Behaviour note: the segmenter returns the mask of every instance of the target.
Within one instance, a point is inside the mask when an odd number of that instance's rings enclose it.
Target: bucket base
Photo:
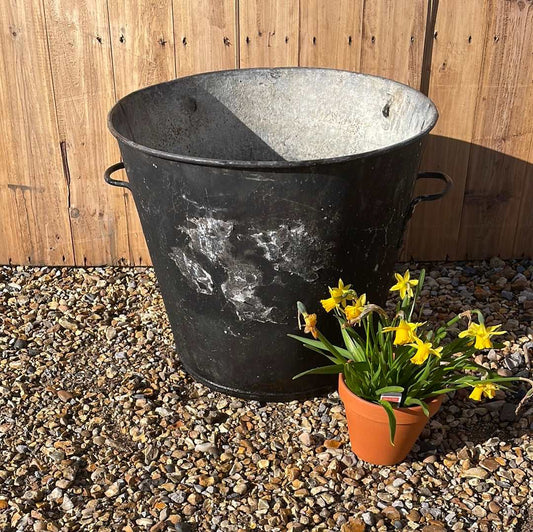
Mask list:
[[[212,390],[223,394],[248,400],[252,400],[264,402],[288,402],[296,400],[304,400],[325,395],[334,391],[336,388],[334,381],[329,385],[298,392],[282,393],[254,392],[242,390],[218,384],[203,377],[193,370],[191,370],[182,360],[182,365],[185,371],[197,381],[203,384]]]

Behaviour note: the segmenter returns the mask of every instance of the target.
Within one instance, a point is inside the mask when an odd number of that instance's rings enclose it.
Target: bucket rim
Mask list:
[[[157,158],[183,163],[203,166],[236,169],[291,169],[316,166],[338,164],[379,155],[383,155],[414,143],[423,138],[433,129],[439,117],[439,112],[434,102],[424,93],[404,83],[381,76],[348,70],[322,67],[309,67],[290,66],[286,67],[259,67],[221,70],[198,73],[147,86],[131,92],[124,96],[115,103],[107,115],[107,125],[112,135],[119,141],[135,150]],[[113,123],[113,116],[121,107],[124,100],[134,94],[149,90],[154,87],[173,84],[182,80],[232,72],[255,71],[291,71],[305,70],[312,71],[342,72],[357,76],[382,80],[404,88],[419,95],[427,101],[434,114],[433,118],[423,130],[416,134],[403,140],[384,147],[352,154],[334,157],[293,161],[281,160],[240,160],[205,158],[174,153],[149,147],[132,140],[118,132]]]

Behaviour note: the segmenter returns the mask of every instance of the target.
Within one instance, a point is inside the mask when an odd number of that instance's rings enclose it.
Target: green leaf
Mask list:
[[[405,401],[404,402],[405,406],[420,406],[422,409],[425,415],[429,418],[429,410],[427,404],[419,399],[410,397],[407,397]]]
[[[391,445],[394,446],[394,441],[396,429],[396,420],[393,408],[389,402],[380,400],[379,402],[385,410],[387,414],[389,422],[390,440]]]
[[[336,364],[334,365],[322,366],[305,371],[293,377],[293,381],[294,380],[301,377],[306,375],[321,374],[337,374],[342,372],[344,368],[344,364]]]
[[[341,330],[343,339],[348,350],[352,355],[353,360],[360,361],[364,360],[364,355],[353,340],[345,328],[341,326]]]
[[[338,363],[344,363],[346,359],[350,359],[351,357],[349,351],[345,349],[338,347],[334,346],[321,335],[320,336],[320,340],[313,340],[304,337],[288,334],[289,337],[297,340],[304,344],[320,349],[329,351],[335,356]],[[321,341],[325,339],[325,342]]]
[[[379,395],[383,394],[384,393],[388,393],[392,392],[399,393],[397,392],[403,393],[404,391],[404,387],[400,386],[396,386],[392,385],[394,386],[388,386],[378,389],[375,393]]]

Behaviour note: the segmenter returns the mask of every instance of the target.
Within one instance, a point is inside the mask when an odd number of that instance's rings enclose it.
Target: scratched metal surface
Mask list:
[[[290,400],[327,391],[334,381],[318,376],[292,381],[292,376],[324,361],[285,335],[297,332],[295,302],[300,299],[313,311],[339,276],[365,290],[374,302],[384,302],[400,243],[419,164],[422,141],[437,119],[435,107],[425,96],[405,86],[382,78],[325,69],[254,69],[193,76],[154,86],[125,97],[110,113],[110,126],[119,143],[176,342],[177,350],[186,369],[204,383],[225,393],[263,400]],[[321,315],[321,328],[334,335],[337,327]]]

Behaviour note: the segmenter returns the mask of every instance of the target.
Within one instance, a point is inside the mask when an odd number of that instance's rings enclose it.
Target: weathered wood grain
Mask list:
[[[43,12],[40,0],[15,0],[2,3],[0,11],[0,126],[2,133],[0,140],[0,263],[29,264],[74,264],[74,258],[68,214],[69,193],[61,162],[60,140],[54,107],[53,90]]]
[[[475,120],[462,213],[457,255],[466,258],[481,258],[498,254],[504,257],[514,256],[514,244],[525,188],[525,181],[533,135],[531,112],[533,106],[533,3],[512,1],[502,2],[494,0],[490,3],[482,69],[474,114]],[[521,224],[526,226],[527,215]]]
[[[420,86],[428,4],[428,0],[383,0],[373,1],[365,0],[363,14],[360,68],[362,72],[378,75],[402,82],[416,88]]]
[[[177,72],[180,77],[202,72],[237,68],[238,42],[235,0],[174,0],[174,26],[176,41]]]
[[[115,97],[107,5],[100,0],[44,0],[60,138],[64,145],[70,180],[70,213],[77,264],[115,264],[123,261],[131,262],[126,213],[122,191],[106,185],[101,176],[106,167],[120,159],[116,142],[107,131],[106,116],[115,101]]]
[[[203,71],[256,66],[320,66],[357,70],[392,78],[427,91],[440,110],[440,119],[427,145],[421,168],[447,172],[455,181],[454,189],[444,201],[419,206],[410,224],[403,257],[427,260],[533,255],[533,120],[533,5],[530,1],[510,0],[140,0],[5,0],[0,11],[0,123],[3,133],[0,143],[0,263],[41,264],[148,264],[149,257],[130,193],[103,184],[102,171],[120,158],[115,139],[107,132],[106,115],[117,98],[148,84]],[[416,193],[436,191],[440,186],[420,185]]]
[[[121,98],[131,92],[143,87],[176,78],[176,71],[173,13],[172,0],[145,0],[141,2],[133,2],[129,0],[108,0],[111,41],[114,77],[117,98]],[[133,198],[130,192],[124,189],[123,194],[128,228],[130,259],[132,263],[139,265],[151,264],[151,260]],[[116,178],[127,180],[125,172],[121,172]]]
[[[484,48],[488,3],[484,0],[448,0],[445,10],[441,7],[438,11],[433,35],[432,54],[430,63],[429,96],[436,104],[440,115],[438,122],[427,142],[421,169],[443,171],[453,178],[454,186],[443,200],[418,205],[410,224],[405,249],[405,258],[436,260],[455,259],[459,258],[456,252],[472,137],[474,125],[476,102]],[[438,191],[442,185],[421,183],[416,188],[416,193],[421,194]]]
[[[298,66],[299,34],[299,0],[240,0],[239,7],[240,51],[240,68],[256,67]]]
[[[334,68],[357,71],[360,67],[363,0],[309,0],[300,3],[300,45],[299,62],[300,66],[310,66]]]

